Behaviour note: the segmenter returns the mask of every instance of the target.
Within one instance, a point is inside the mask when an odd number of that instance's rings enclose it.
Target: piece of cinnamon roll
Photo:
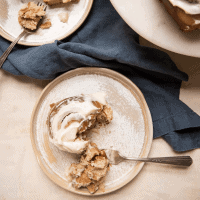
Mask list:
[[[180,27],[181,30],[185,32],[189,32],[194,30],[196,29],[200,29],[200,1],[198,0],[160,0],[164,5],[169,14],[171,15]]]
[[[53,107],[50,112],[47,122],[49,128],[50,136],[51,136],[50,141],[58,147],[59,149],[73,153],[81,154],[86,148],[89,142],[83,139],[82,135],[85,131],[94,127],[98,123],[109,123],[112,119],[112,111],[111,107],[107,103],[105,97],[106,97],[106,93],[96,93],[94,94],[86,95],[82,95],[65,99],[53,105]]]
[[[72,186],[76,188],[77,189],[86,187],[91,194],[92,194],[96,192],[99,189],[100,185],[103,185],[104,178],[109,170],[110,166],[109,165],[109,161],[104,150],[99,150],[96,145],[95,143],[90,143],[87,148],[87,149],[81,157],[79,163],[73,163],[67,171],[67,176],[70,180],[72,184]]]

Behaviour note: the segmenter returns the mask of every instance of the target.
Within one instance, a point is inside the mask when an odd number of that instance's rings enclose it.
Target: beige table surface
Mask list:
[[[136,178],[124,187],[108,195],[90,198],[74,194],[63,189],[55,184],[43,173],[38,164],[32,148],[29,133],[30,123],[30,119],[33,108],[40,94],[49,81],[37,80],[23,76],[19,77],[14,76],[0,69],[0,199],[3,200],[7,199],[52,200],[58,199],[77,200],[93,199],[116,200],[146,199],[159,200],[161,199],[194,200],[200,199],[200,149],[180,154],[173,151],[169,145],[161,138],[154,140],[152,146],[149,156],[164,156],[189,155],[193,158],[194,162],[192,166],[186,169],[156,164],[145,164],[142,170]],[[180,95],[180,99],[196,112],[200,115],[200,59],[180,55],[171,52],[167,52],[182,71],[188,73],[190,81],[182,83]],[[154,45],[140,37],[141,44],[155,47]]]

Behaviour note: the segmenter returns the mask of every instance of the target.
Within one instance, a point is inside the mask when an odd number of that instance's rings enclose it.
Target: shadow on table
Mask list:
[[[41,80],[32,78],[25,76],[16,76],[7,72],[3,70],[0,70],[0,82],[2,85],[4,81],[10,79],[12,79],[14,81],[19,82],[23,84],[32,84],[36,86],[37,88],[41,88],[42,89],[48,85],[52,80]]]

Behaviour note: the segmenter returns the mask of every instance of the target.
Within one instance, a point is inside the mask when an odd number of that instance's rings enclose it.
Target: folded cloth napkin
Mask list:
[[[176,65],[172,61],[167,54],[156,49],[142,46],[139,43],[139,37],[121,18],[108,0],[95,0],[91,12],[82,26],[71,36],[61,41],[56,41],[52,44],[48,44],[37,47],[28,47],[17,45],[13,50],[4,64],[3,69],[15,75],[24,75],[39,79],[52,79],[67,71],[84,66],[92,66],[108,68],[112,69],[121,73],[134,82],[140,89],[145,97],[151,113],[153,121],[154,133],[154,138],[162,137],[172,146],[175,151],[185,151],[200,147],[200,117],[187,106],[179,100],[179,93],[182,80],[186,81],[188,78],[186,74],[177,69]],[[0,36],[0,56],[6,49],[11,44]]]

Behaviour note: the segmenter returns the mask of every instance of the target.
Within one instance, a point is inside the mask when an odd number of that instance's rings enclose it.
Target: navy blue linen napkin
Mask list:
[[[185,151],[200,147],[200,117],[187,106],[179,100],[179,95],[181,82],[188,79],[187,75],[179,70],[166,53],[152,48],[141,46],[139,43],[139,37],[121,18],[108,0],[95,0],[92,9],[88,17],[82,26],[71,36],[61,41],[55,41],[54,43],[45,45],[38,47],[28,47],[17,45],[13,50],[4,64],[3,69],[15,75],[24,75],[39,79],[52,79],[67,71],[84,66],[92,66],[108,68],[112,69],[121,73],[134,82],[140,89],[144,95],[152,115],[154,130],[154,138],[163,137],[172,147],[176,151]],[[0,56],[6,49],[11,44],[0,36]]]

